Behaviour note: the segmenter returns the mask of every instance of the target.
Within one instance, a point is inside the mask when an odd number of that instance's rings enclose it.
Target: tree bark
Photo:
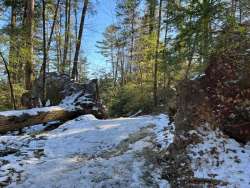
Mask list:
[[[3,56],[2,52],[0,52],[0,55],[4,63],[8,78],[9,85],[10,89],[11,98],[13,106],[13,107],[16,111],[16,106],[14,92],[12,84],[11,79],[10,71],[9,71],[7,62]]]
[[[81,112],[75,111],[68,111],[65,109],[61,107],[57,106],[51,106],[53,107],[49,107],[41,108],[37,110],[37,114],[33,115],[35,114],[31,111],[34,109],[28,110],[22,110],[23,113],[20,116],[14,114],[19,112],[17,111],[13,111],[0,113],[0,133],[5,133],[8,131],[18,130],[28,126],[36,125],[37,124],[46,123],[52,121],[59,121],[57,120],[64,121],[69,120],[81,115]],[[6,116],[4,113],[8,114],[9,113],[10,114]],[[10,113],[13,112],[12,114]]]
[[[135,30],[134,32],[135,28],[134,30],[135,15],[134,11],[136,10],[133,10],[132,18],[131,23],[131,43],[130,54],[130,58],[129,71],[130,75],[132,72],[132,68],[133,60],[134,58],[133,59],[134,53],[133,55],[134,49],[134,36]]]
[[[61,7],[59,7],[59,19],[57,23],[56,37],[56,41],[57,57],[57,71],[60,72],[61,72],[62,62],[62,52],[61,37],[61,28],[62,24],[61,24],[62,22]]]
[[[65,121],[70,120],[85,114],[92,114],[96,116],[98,118],[103,119],[107,117],[105,112],[101,106],[98,106],[98,102],[97,102],[95,106],[99,109],[97,110],[93,110],[93,106],[89,106],[85,103],[86,106],[80,109],[81,108],[76,108],[73,110],[66,110],[68,109],[60,106],[55,106],[39,108],[35,108],[26,110],[20,110],[10,111],[0,112],[0,133],[5,133],[9,131],[12,131],[22,129],[22,128],[30,126],[53,121]],[[96,91],[94,100],[99,101],[99,97],[98,86],[96,83]]]
[[[26,41],[27,55],[25,65],[25,88],[26,90],[30,90],[32,86],[33,68],[33,34],[34,16],[34,0],[27,0],[26,3],[26,10],[25,27],[25,35]]]
[[[81,18],[79,31],[78,36],[78,38],[76,44],[76,48],[75,52],[74,61],[72,72],[72,79],[77,80],[78,78],[78,66],[77,68],[78,64],[79,56],[81,45],[82,38],[84,26],[85,19],[88,6],[89,1],[87,0],[85,0],[84,3],[83,7],[82,12]]]
[[[69,38],[70,28],[70,24],[71,18],[70,20],[71,14],[71,2],[70,0],[66,0],[65,15],[66,18],[65,23],[65,37],[64,46],[63,59],[61,67],[61,73],[64,73],[65,72],[65,68],[67,59],[69,43]]]
[[[160,0],[159,10],[158,21],[157,37],[156,46],[155,58],[154,69],[154,88],[153,92],[154,96],[154,105],[157,106],[158,102],[158,98],[157,94],[158,90],[158,76],[157,78],[158,70],[158,60],[159,50],[160,38],[161,22],[161,14],[162,4],[162,0]]]
[[[46,22],[45,17],[46,5],[45,0],[42,1],[43,5],[43,9],[42,13],[43,21],[43,59],[42,72],[43,72],[42,76],[43,80],[42,89],[42,105],[45,106],[46,102],[46,95],[45,97],[46,90],[45,92],[46,72],[47,56],[46,35]]]
[[[12,0],[11,11],[11,21],[10,28],[11,26],[10,37],[10,42],[9,59],[9,67],[11,68],[10,72],[11,76],[11,78],[14,84],[17,80],[17,77],[14,70],[15,70],[16,66],[17,51],[16,50],[16,36],[15,32],[16,26],[16,18],[17,14],[16,9],[16,1],[14,0]]]
[[[43,44],[46,48],[45,47],[46,51],[46,62],[47,62],[46,64],[50,63],[49,62],[49,52],[52,40],[52,39],[54,32],[56,24],[58,11],[60,2],[60,0],[58,0],[56,6],[55,12],[52,25],[50,33],[48,40],[47,46],[46,43],[46,32],[43,33],[45,33],[45,36],[43,36],[43,39],[45,39],[45,44]],[[40,74],[43,74],[44,70],[43,71],[44,66],[42,66],[40,70]],[[45,15],[43,15],[44,20],[45,19]],[[43,26],[45,26],[45,23],[43,23]],[[46,71],[46,67],[45,65],[45,69]],[[49,68],[47,71],[49,72]],[[45,28],[43,28],[44,30],[45,31]],[[45,14],[45,9],[44,12]],[[45,50],[44,53],[45,55]],[[43,2],[44,4],[44,1]],[[58,56],[58,53],[57,54]]]
[[[49,52],[51,44],[54,31],[56,23],[58,12],[60,1],[61,0],[57,0],[57,2],[54,16],[53,20],[53,24],[52,25],[50,34],[47,46],[47,51]]]

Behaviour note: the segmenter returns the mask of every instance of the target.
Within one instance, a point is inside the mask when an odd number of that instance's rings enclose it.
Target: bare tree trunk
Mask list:
[[[75,29],[74,27],[75,31],[75,41],[77,41],[78,37],[78,23],[77,14],[77,10],[78,4],[76,0],[75,2],[74,10],[75,22]]]
[[[62,63],[61,58],[61,40],[60,27],[60,23],[57,23],[56,32],[56,49],[57,65],[57,72],[59,73],[60,71],[61,61]]]
[[[238,1],[239,7],[239,22],[241,25],[242,21],[242,5],[241,0]]]
[[[42,77],[43,81],[42,88],[42,105],[45,106],[46,102],[46,92],[45,90],[46,86],[45,88],[46,82],[45,84],[46,80],[46,70],[47,56],[46,35],[46,22],[45,17],[46,5],[45,0],[42,1],[43,5],[43,9],[42,13],[43,21],[43,54],[44,52],[43,57],[43,63],[42,68],[43,72]]]
[[[65,72],[65,68],[66,64],[68,51],[69,43],[70,26],[71,8],[71,2],[70,0],[66,0],[65,15],[66,15],[65,28],[65,37],[64,46],[63,59],[62,63],[61,72],[63,73]]]
[[[9,85],[10,89],[11,99],[13,105],[13,109],[17,110],[16,109],[16,106],[14,92],[12,84],[11,79],[10,71],[9,71],[7,62],[3,56],[2,52],[0,52],[0,55],[4,63],[8,78]]]
[[[54,16],[53,20],[53,24],[52,25],[50,34],[47,46],[47,51],[49,52],[51,44],[54,31],[56,23],[58,12],[60,1],[61,0],[57,0],[57,2]]]
[[[81,45],[82,38],[84,25],[86,13],[87,11],[89,1],[87,0],[85,0],[84,3],[83,7],[82,12],[81,18],[79,31],[78,35],[78,39],[76,43],[76,47],[74,59],[72,73],[72,79],[77,80],[78,78],[78,68],[77,68],[79,56]]]
[[[61,42],[62,38],[62,33],[61,35],[62,31],[61,32],[62,24],[62,20],[61,7],[59,7],[59,17],[58,30],[57,34],[59,35],[57,35],[58,41],[57,39],[58,54],[58,60],[59,58],[58,67],[58,72],[61,72],[62,62],[62,40]]]
[[[167,3],[166,6],[166,20],[167,20],[165,24],[165,29],[164,44],[164,54],[166,58],[165,59],[166,64],[164,68],[163,78],[163,82],[164,92],[166,89],[166,81],[167,77],[166,73],[167,75],[168,65],[167,52],[168,36],[168,31],[169,27],[168,20],[169,16],[168,7],[169,9],[168,4],[168,2],[165,3]],[[164,95],[164,100],[166,103],[166,95]],[[168,72],[169,75],[168,76],[169,79],[168,80],[170,79],[170,74],[172,73]],[[168,87],[167,89],[169,89]]]
[[[235,18],[236,10],[236,5],[237,7],[236,2],[236,0],[231,0],[231,14],[233,18]]]
[[[76,45],[78,38],[78,10],[77,12],[78,8],[78,1],[76,0],[74,2],[74,19],[75,17],[74,24],[74,32],[75,36],[74,37],[74,41],[75,45]],[[71,51],[73,54],[73,47],[71,43]],[[73,69],[73,68],[72,66],[72,70],[69,70],[69,74],[71,74],[71,73]]]
[[[210,23],[210,18],[207,14],[209,5],[209,1],[208,0],[204,0],[203,3],[204,9],[203,7],[204,15],[205,15],[203,19],[203,49],[202,49],[203,60],[204,64],[207,64],[208,63],[209,47],[209,33],[210,27],[209,29]]]
[[[114,56],[114,49],[112,45],[111,47],[111,51],[110,52],[111,58],[112,72],[113,79],[114,81],[115,73],[115,69]]]
[[[124,70],[124,60],[125,62],[124,56],[125,54],[124,49],[125,51],[124,47],[122,47],[122,51],[121,64],[121,86],[123,86],[125,81],[125,76],[124,73],[125,75]]]
[[[121,57],[120,48],[118,48],[116,60],[114,67],[115,71],[114,69],[114,87],[116,87],[116,85],[118,78],[118,71],[119,61],[120,57],[119,59],[120,55]]]
[[[157,40],[155,56],[154,71],[154,88],[153,92],[154,96],[154,105],[157,106],[158,102],[158,98],[157,94],[158,90],[158,75],[157,77],[158,71],[158,62],[159,50],[160,38],[161,22],[161,14],[162,4],[162,0],[160,0],[159,10],[158,21],[157,39]]]
[[[68,64],[69,68],[68,73],[70,75],[72,70],[71,69],[72,65],[71,67],[72,62],[71,64],[72,60],[73,46],[72,38],[70,38],[69,43],[69,66]]]
[[[45,45],[44,45],[46,48],[46,65],[48,66],[48,70],[47,70],[49,73],[49,57],[48,59],[49,55],[49,52],[52,40],[52,39],[54,32],[56,24],[57,17],[60,1],[61,0],[58,0],[56,6],[56,8],[54,16],[52,25],[50,33],[48,40],[47,47],[46,44],[46,39],[48,38],[43,36],[45,40]],[[44,66],[42,66],[40,72],[42,74],[43,74],[43,70]],[[46,30],[43,27],[44,31]],[[46,37],[46,32],[44,32],[45,34]],[[43,15],[44,17],[45,19],[45,15]],[[45,23],[43,23],[44,25],[45,27]],[[43,3],[47,4],[44,2],[43,2]],[[46,66],[45,67],[46,69]]]
[[[155,14],[156,4],[156,0],[151,0],[149,4],[149,34],[152,34],[154,30],[155,20]]]
[[[25,27],[25,37],[27,41],[26,44],[27,51],[27,55],[25,65],[25,88],[26,90],[30,90],[32,86],[33,68],[33,34],[34,16],[34,0],[27,0],[26,3],[26,10]]]
[[[134,46],[134,32],[135,34],[134,29],[135,15],[134,11],[136,10],[133,10],[133,12],[131,24],[131,35],[132,33],[131,38],[131,42],[130,57],[130,63],[129,67],[130,65],[129,69],[129,72],[132,73],[133,56]]]
[[[58,38],[56,42],[56,55],[57,63],[56,68],[57,66],[57,72],[60,72],[60,50],[58,42]]]
[[[12,0],[11,9],[11,23],[10,28],[11,26],[10,38],[10,42],[9,59],[9,64],[11,76],[13,83],[16,83],[17,79],[17,77],[14,70],[16,69],[16,60],[17,56],[16,43],[16,36],[15,32],[16,24],[16,4],[15,0]]]

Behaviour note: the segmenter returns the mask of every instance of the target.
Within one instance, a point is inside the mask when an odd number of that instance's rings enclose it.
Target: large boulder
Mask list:
[[[91,80],[86,83],[77,83],[72,80],[68,75],[63,74],[51,73],[46,73],[46,84],[45,93],[46,101],[46,106],[54,106],[59,105],[64,106],[68,106],[68,108],[72,108],[72,106],[79,108],[82,112],[84,109],[84,114],[89,113],[94,114],[99,117],[104,118],[106,117],[106,111],[105,106],[103,106],[101,102],[99,97],[98,84],[98,80],[96,79]],[[38,77],[40,78],[35,79],[33,83],[32,90],[24,94],[23,95],[21,101],[24,107],[27,108],[41,107],[41,102],[43,90],[43,81],[42,77]]]
[[[93,95],[94,98],[95,96],[96,94],[97,96],[96,88],[97,80],[92,80],[87,83],[81,84],[83,83],[77,83],[71,80],[70,76],[69,76],[65,74],[60,74],[53,72],[51,73],[47,73],[46,76],[46,101],[52,105],[58,105],[65,97],[70,96],[78,92],[83,91],[86,93]],[[42,93],[43,81],[42,77],[38,77],[40,78],[34,80],[33,86],[31,91],[31,95],[33,99],[38,100],[42,98]]]

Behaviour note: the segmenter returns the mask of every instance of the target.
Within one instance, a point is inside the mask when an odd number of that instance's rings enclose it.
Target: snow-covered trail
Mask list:
[[[0,149],[12,149],[14,153],[4,156],[0,156],[0,186],[7,182],[9,187],[16,187],[43,188],[58,187],[62,188],[81,187],[87,188],[96,187],[168,187],[168,182],[160,178],[161,169],[156,159],[162,149],[166,149],[169,144],[173,142],[173,126],[169,124],[168,116],[162,114],[158,116],[144,116],[133,118],[123,118],[107,120],[97,120],[91,115],[85,115],[64,124],[52,131],[40,134],[34,135],[27,134],[22,136],[0,136]]]

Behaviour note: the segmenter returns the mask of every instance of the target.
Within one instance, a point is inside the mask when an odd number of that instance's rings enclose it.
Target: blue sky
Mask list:
[[[88,66],[89,76],[94,77],[93,74],[97,74],[97,75],[102,71],[108,71],[110,67],[110,65],[106,63],[105,59],[99,52],[98,54],[98,50],[96,47],[96,41],[98,41],[102,40],[102,34],[107,26],[115,22],[115,8],[116,0],[100,0],[97,2],[94,0],[94,4],[95,14],[93,14],[89,13],[87,17],[84,34],[84,38],[82,42],[82,48],[84,52],[84,55],[87,57],[89,64]]]
[[[103,36],[102,35],[106,28],[106,27],[115,22],[116,16],[115,11],[115,7],[117,0],[92,0],[93,6],[94,11],[88,12],[87,16],[85,21],[84,32],[81,48],[81,53],[83,50],[84,54],[83,55],[87,57],[89,63],[87,68],[88,76],[92,78],[98,76],[102,71],[108,72],[110,69],[110,65],[106,63],[105,59],[98,51],[96,47],[96,41],[101,41]],[[9,16],[6,11],[5,13],[1,12],[0,19],[0,29],[9,22]],[[80,4],[79,9],[78,23],[80,19],[82,8]],[[6,49],[0,49],[3,51]]]

